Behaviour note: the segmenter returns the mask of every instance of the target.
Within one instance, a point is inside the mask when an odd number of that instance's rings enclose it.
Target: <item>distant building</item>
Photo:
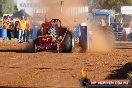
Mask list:
[[[17,7],[19,11],[22,9],[26,11],[28,14],[33,15],[33,7],[34,1],[39,1],[37,0],[17,0],[16,5],[17,3]]]

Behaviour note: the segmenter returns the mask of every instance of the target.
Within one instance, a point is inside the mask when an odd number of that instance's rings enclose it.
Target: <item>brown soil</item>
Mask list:
[[[81,88],[80,83],[79,85],[79,80],[81,77],[81,69],[83,68],[87,70],[88,71],[88,75],[90,79],[105,79],[108,75],[112,73],[112,71],[117,69],[129,62],[132,62],[132,58],[131,53],[132,53],[132,49],[126,48],[118,49],[114,49],[110,51],[106,52],[97,52],[77,53],[79,52],[71,53],[55,53],[51,51],[47,51],[39,52],[34,54],[23,51],[26,47],[27,44],[20,44],[16,42],[18,41],[2,41],[1,39],[0,44],[0,86],[11,87],[32,87],[53,88]]]

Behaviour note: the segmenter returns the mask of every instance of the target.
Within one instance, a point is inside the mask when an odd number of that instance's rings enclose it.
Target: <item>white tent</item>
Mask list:
[[[132,6],[122,6],[121,9],[121,14],[130,15],[132,16]]]
[[[131,16],[131,23],[132,21],[132,6],[121,6],[121,14],[123,15],[127,15]],[[122,19],[121,20],[122,22]]]

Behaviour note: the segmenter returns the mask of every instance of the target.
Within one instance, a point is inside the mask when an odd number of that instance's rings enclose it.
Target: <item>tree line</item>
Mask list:
[[[4,15],[2,14],[7,14],[14,13],[17,9],[17,7],[15,5],[13,0],[0,0],[0,16]]]
[[[105,9],[112,9],[116,11],[116,12],[120,12],[121,8],[121,6],[132,6],[132,0],[94,0],[95,5],[96,3],[96,8]]]

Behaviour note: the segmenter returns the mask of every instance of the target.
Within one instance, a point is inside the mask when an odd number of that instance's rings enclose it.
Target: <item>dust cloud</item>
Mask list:
[[[45,0],[41,0],[41,5],[42,3],[44,7],[47,8],[46,16],[48,20],[50,20],[54,18],[59,19],[62,21],[62,26],[71,27],[76,24],[79,24],[85,21],[86,19],[86,13],[84,12],[88,12],[88,6],[87,8],[88,0],[77,0],[73,1],[69,0],[47,0],[49,1]]]
[[[90,44],[90,48],[89,49],[90,51],[101,52],[107,52],[113,49],[114,41],[114,36],[112,32],[110,27],[101,27],[95,24],[96,23],[92,24],[94,23],[89,23],[90,25],[90,29],[92,32],[92,42]]]
[[[60,19],[62,22],[62,26],[66,26],[67,28],[71,29],[76,25],[87,21],[87,18],[91,18],[89,17],[88,16],[88,9],[87,4],[88,6],[88,0],[75,0],[74,2],[70,0],[41,0],[40,2],[40,6],[41,4],[46,10],[45,15],[46,19],[50,20],[53,19]],[[92,43],[90,45],[90,49],[88,50],[93,51],[100,51],[100,52],[104,51],[108,51],[112,49],[113,47],[114,38],[111,32],[107,32],[111,30],[107,27],[108,28],[103,28],[96,26],[94,22],[89,22],[88,25],[90,26],[90,30],[92,30]]]

